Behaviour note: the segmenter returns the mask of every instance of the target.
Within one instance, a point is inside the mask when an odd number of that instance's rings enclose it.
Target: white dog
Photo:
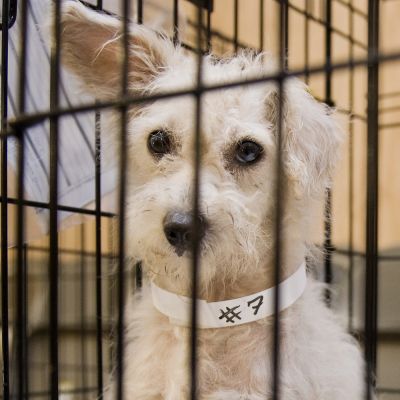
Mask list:
[[[198,356],[199,376],[198,386],[199,400],[258,400],[271,398],[273,369],[272,352],[274,248],[278,95],[276,84],[270,83],[246,85],[206,92],[201,101],[201,131],[200,218],[197,224],[202,238],[200,247]],[[190,338],[191,254],[195,120],[195,96],[187,95],[147,103],[130,108],[128,127],[127,251],[135,259],[142,261],[150,283],[127,304],[127,333],[124,357],[124,398],[135,400],[186,400],[190,391]],[[323,300],[323,287],[305,275],[304,263],[310,229],[316,222],[310,217],[313,203],[329,184],[342,135],[326,106],[316,102],[299,81],[292,79],[284,85],[282,137],[284,194],[282,229],[283,240],[280,326],[281,353],[280,376],[281,399],[286,400],[361,400],[364,391],[363,360],[357,344],[341,327]],[[83,81],[87,90],[99,99],[117,98],[120,92],[122,50],[121,41],[121,23],[113,18],[90,11],[78,3],[69,1],[65,4],[62,19],[63,45],[63,63]],[[140,95],[192,88],[196,85],[196,60],[167,39],[142,26],[132,25],[129,41],[129,93]],[[260,77],[275,71],[269,56],[242,55],[221,61],[209,56],[203,57],[203,80],[206,85],[220,84]],[[117,142],[119,129],[115,122],[106,134]]]

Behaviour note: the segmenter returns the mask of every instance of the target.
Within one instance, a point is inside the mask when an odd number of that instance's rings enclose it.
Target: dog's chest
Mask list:
[[[200,368],[205,380],[210,381],[215,380],[215,376],[218,376],[218,385],[232,388],[239,387],[243,388],[251,382],[257,384],[259,373],[263,375],[262,381],[265,385],[265,374],[267,366],[268,348],[270,340],[268,336],[266,327],[255,324],[250,324],[231,328],[223,328],[210,331],[205,330],[200,332],[199,337],[199,358]]]
[[[149,303],[145,299],[136,310],[134,318],[131,322],[131,332],[136,332],[135,337],[132,341],[127,338],[129,343],[129,353],[126,365],[128,369],[126,375],[130,379],[126,380],[127,390],[136,396],[141,392],[149,394],[149,392],[162,393],[164,399],[175,399],[186,398],[190,388],[191,354],[191,348],[190,341],[191,337],[190,328],[186,328],[174,326]],[[268,356],[270,343],[267,326],[248,324],[244,326],[232,328],[206,329],[198,331],[197,361],[200,392],[206,395],[225,389],[242,391],[245,387],[249,393],[265,390],[266,381],[269,375],[268,371],[269,367]],[[143,398],[152,398],[147,396]]]

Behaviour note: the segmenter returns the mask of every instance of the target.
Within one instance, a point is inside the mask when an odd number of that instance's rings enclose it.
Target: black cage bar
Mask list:
[[[257,44],[248,45],[241,30],[241,14],[248,3],[244,0],[231,0],[233,27],[230,35],[213,26],[213,13],[219,8],[216,0],[173,0],[172,4],[170,37],[176,44],[180,43],[197,58],[196,86],[190,89],[178,89],[165,93],[134,96],[128,92],[128,61],[130,17],[135,8],[137,24],[146,24],[146,1],[120,0],[122,30],[120,40],[124,55],[121,71],[120,96],[113,100],[85,101],[79,105],[61,103],[61,81],[60,51],[62,44],[61,19],[62,1],[54,1],[51,27],[52,45],[51,50],[49,108],[34,111],[27,108],[27,70],[30,66],[26,51],[30,44],[29,27],[33,23],[28,14],[34,1],[3,0],[2,17],[1,112],[1,266],[3,399],[50,398],[54,400],[65,394],[82,398],[102,398],[110,370],[115,376],[117,400],[124,400],[125,299],[132,280],[136,289],[142,287],[142,268],[139,262],[133,270],[133,278],[126,278],[130,261],[126,256],[126,186],[131,171],[127,171],[127,129],[129,108],[134,105],[189,95],[195,98],[193,204],[194,236],[192,240],[192,292],[190,354],[190,399],[199,399],[197,355],[198,343],[197,327],[198,321],[197,306],[200,259],[199,217],[200,213],[202,106],[203,94],[224,89],[272,83],[278,88],[277,146],[274,239],[274,281],[277,288],[281,278],[282,249],[287,245],[281,231],[285,193],[282,176],[282,135],[286,80],[292,77],[303,79],[312,87],[314,78],[322,76],[324,91],[320,99],[330,106],[336,106],[338,113],[349,116],[348,175],[349,203],[347,213],[349,221],[347,248],[335,247],[333,235],[335,223],[332,219],[335,188],[327,188],[324,215],[324,265],[321,276],[327,285],[326,300],[330,307],[335,303],[330,286],[335,282],[335,257],[342,256],[348,260],[347,281],[347,316],[349,329],[364,347],[366,366],[365,399],[372,399],[375,391],[400,395],[400,388],[380,388],[376,381],[377,367],[377,347],[380,337],[378,327],[378,301],[379,263],[384,260],[399,261],[400,255],[380,255],[378,245],[379,146],[380,132],[385,127],[399,127],[398,122],[380,125],[380,66],[400,61],[400,45],[395,52],[383,53],[379,52],[380,0],[369,0],[367,10],[359,9],[353,0],[323,0],[319,15],[312,0],[305,0],[304,8],[289,0],[258,1]],[[93,112],[94,126],[94,208],[82,208],[59,203],[60,163],[60,122],[63,117],[82,115]],[[266,32],[270,28],[264,15],[274,13],[278,28],[276,45],[279,68],[276,73],[252,79],[208,85],[203,81],[202,56],[212,51],[233,54],[250,47],[259,52],[266,50]],[[26,171],[27,137],[34,134],[31,128],[49,123],[49,198],[47,202],[28,199],[23,188]],[[116,213],[104,210],[102,196],[102,111],[118,110],[120,120],[118,178],[118,205]],[[366,128],[367,146],[365,252],[355,251],[354,207],[355,183],[354,152],[355,148],[354,125],[356,120]],[[81,215],[91,221],[95,247],[87,249],[87,227],[79,232],[81,246],[75,251],[61,245],[59,226],[60,214],[67,212]],[[272,338],[273,372],[272,399],[280,400],[281,347],[280,343],[279,290],[275,290]],[[48,211],[49,239],[48,246],[41,247],[26,241],[27,213],[32,209]],[[48,323],[34,332],[28,304],[32,297],[31,290],[40,281],[47,283]],[[64,322],[59,299],[66,294],[61,285],[65,280],[79,288],[82,307],[79,323],[70,325]],[[291,64],[290,20],[295,16],[304,18],[304,58],[301,66]],[[356,328],[354,298],[356,258],[365,264],[364,326]],[[60,353],[60,335],[71,335],[81,348],[80,364],[65,366]],[[33,339],[46,341],[46,355],[36,368],[44,370],[42,390],[31,389],[37,383],[30,374],[35,365],[31,358]],[[354,84],[356,69],[367,69],[367,108],[365,115],[356,108]],[[334,75],[340,72],[348,72],[348,107],[342,107],[335,102]],[[324,36],[323,62],[312,63],[311,29],[317,26],[322,29]],[[20,27],[19,71],[9,70],[10,35],[16,26]],[[16,193],[10,193],[9,165],[10,142],[15,143],[17,160]],[[186,21],[188,31],[193,30],[194,40],[180,37],[180,11],[190,3],[194,17]],[[10,73],[18,77],[18,105],[14,116],[9,116]],[[59,370],[69,369],[80,374],[80,386],[63,388]],[[348,14],[348,31],[335,26],[334,11],[336,6],[344,7]],[[65,273],[61,260],[64,256],[72,257],[79,256],[79,274]],[[334,45],[338,37],[349,45],[348,58],[339,61],[334,56]],[[356,18],[364,21],[368,28],[368,39],[365,44],[355,33],[354,22]],[[112,14],[101,0],[83,2],[93,9]],[[34,264],[38,253],[46,257],[48,269],[42,270]],[[85,301],[95,305],[94,321],[88,317]],[[10,229],[15,224],[15,241],[12,245]],[[110,352],[105,346],[106,339],[110,341]],[[16,209],[16,217],[11,217],[11,211]],[[94,265],[91,273],[88,260]]]

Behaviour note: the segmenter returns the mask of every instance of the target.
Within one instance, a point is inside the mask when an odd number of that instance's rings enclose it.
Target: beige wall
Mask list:
[[[365,246],[365,211],[366,173],[366,122],[355,117],[350,121],[348,113],[344,112],[338,114],[346,133],[346,142],[343,149],[343,155],[335,180],[333,201],[334,213],[333,233],[335,244],[346,248],[349,239],[350,151],[350,137],[352,137],[353,161],[353,221],[354,243],[357,249],[363,250]],[[400,212],[397,205],[400,199],[400,167],[397,155],[400,149],[400,127],[380,130],[379,221],[379,241],[381,249],[400,246]],[[344,5],[333,1],[333,28],[347,35],[352,35],[364,48],[355,44],[352,48],[348,40],[337,33],[333,33],[332,42],[333,62],[342,62],[352,57],[356,59],[366,57],[367,32],[368,28],[367,20],[358,14],[354,14],[352,32],[351,28],[349,8]],[[352,110],[355,115],[366,117],[367,72],[365,67],[358,67],[352,72],[348,69],[334,72],[332,84],[333,99],[337,108],[344,111]],[[384,53],[400,51],[400,1],[381,1],[381,49]],[[305,17],[293,10],[289,11],[289,68],[297,69],[305,67]],[[259,0],[249,0],[240,2],[239,41],[247,45],[259,48]],[[277,33],[278,9],[277,2],[273,0],[265,0],[264,17],[264,49],[276,54],[279,47]],[[323,26],[313,21],[309,21],[309,66],[319,66],[324,64],[325,56],[325,30]],[[217,0],[212,18],[212,26],[229,37],[233,37],[233,0]],[[380,84],[380,94],[400,92],[400,61],[381,65]],[[380,119],[381,124],[400,122],[400,109],[389,112],[382,109],[400,105],[400,96],[380,100]],[[309,83],[312,93],[320,99],[324,99],[324,74],[311,76]],[[324,20],[324,11],[321,7],[322,2],[310,1],[309,12],[317,19]],[[367,1],[355,0],[352,5],[364,13],[367,13]],[[291,3],[301,10],[305,10],[305,0],[297,0]],[[233,49],[228,47],[222,50],[229,53]],[[353,91],[352,99],[349,93],[350,86]]]

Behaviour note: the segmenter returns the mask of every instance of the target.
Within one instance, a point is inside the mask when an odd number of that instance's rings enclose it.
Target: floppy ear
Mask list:
[[[99,98],[116,97],[121,91],[121,76],[124,57],[121,38],[122,32],[122,21],[98,12],[92,11],[76,1],[68,1],[63,4],[61,21],[62,27],[62,62],[67,68],[82,80],[89,92]],[[154,32],[140,25],[130,25],[128,62],[129,76],[129,91],[142,91],[146,86],[162,69],[166,65],[168,53],[174,50],[172,43],[165,39],[161,38]]]
[[[303,196],[317,196],[323,193],[324,189],[331,185],[332,174],[338,159],[340,147],[343,137],[342,131],[334,117],[333,112],[327,105],[317,102],[308,91],[306,86],[297,79],[290,79],[285,83],[282,102],[282,138],[283,160],[286,175],[289,182],[293,182],[296,195]],[[279,101],[279,95],[275,90],[267,97],[267,118],[276,128],[277,124]]]

